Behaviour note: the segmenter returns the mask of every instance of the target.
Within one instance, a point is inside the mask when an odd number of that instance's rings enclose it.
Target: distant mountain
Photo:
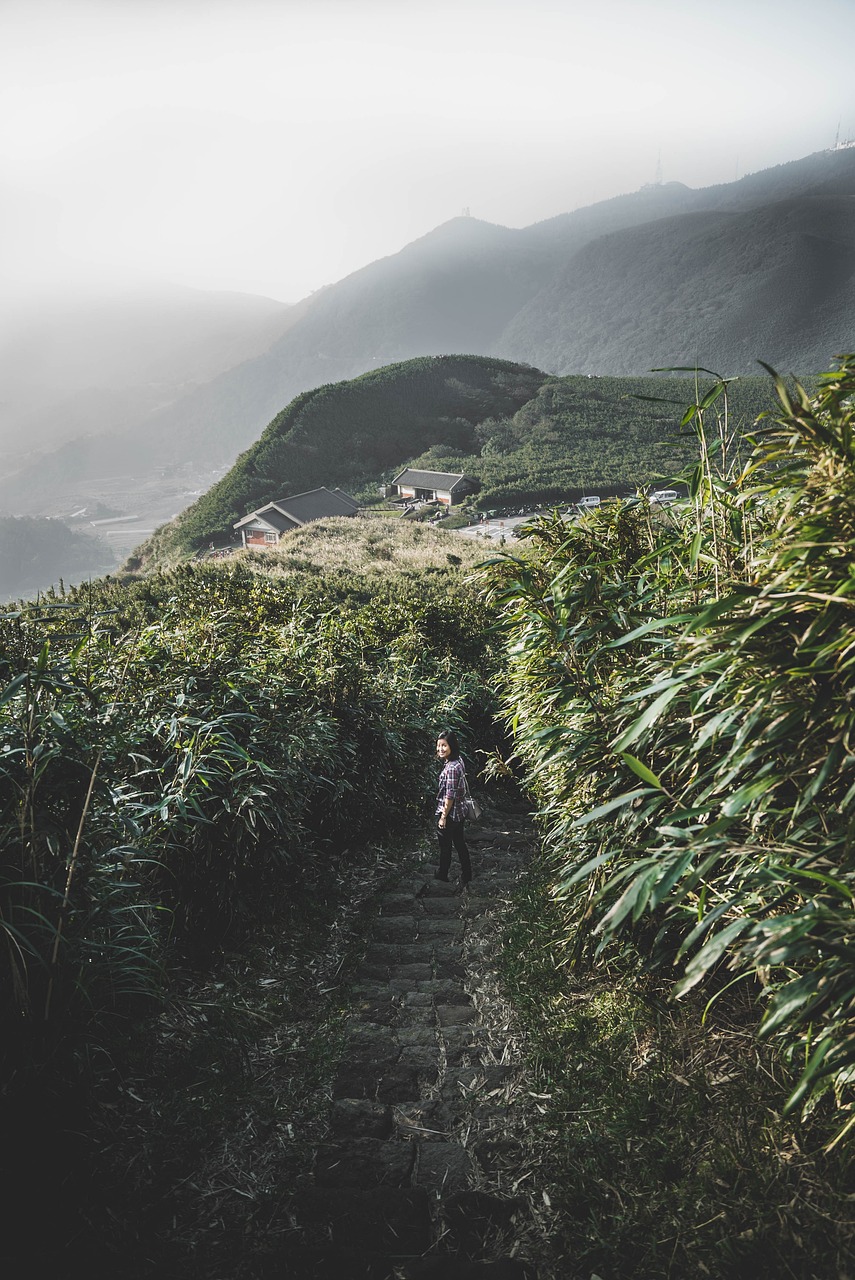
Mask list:
[[[803,376],[822,370],[832,355],[850,349],[855,336],[855,193],[845,196],[800,196],[747,212],[688,213],[602,237],[579,251],[561,273],[517,313],[495,344],[498,351],[560,373],[579,371],[618,375],[637,374],[640,369],[697,363],[729,375],[755,370],[758,358]]]
[[[63,521],[46,519],[0,517],[0,603],[29,598],[64,579],[65,586],[75,584],[113,569],[116,561],[110,547],[94,536],[72,531]]]
[[[677,183],[655,185],[515,231],[469,218],[455,218],[389,258],[379,260],[305,300],[270,348],[155,410],[118,435],[81,441],[0,485],[0,510],[14,496],[54,494],[75,478],[169,466],[204,457],[214,465],[229,465],[297,393],[419,355],[465,352],[530,362],[550,372],[644,373],[657,366],[698,361],[725,374],[754,372],[758,358],[805,376],[825,368],[834,353],[851,348],[855,327],[852,257],[855,214],[855,148],[821,153],[697,192]]]
[[[299,310],[268,298],[234,293],[210,293],[171,285],[110,294],[99,291],[71,300],[61,297],[41,299],[36,309],[7,308],[0,330],[0,452],[8,468],[67,439],[134,428],[141,420],[223,372],[266,350],[299,315]]]

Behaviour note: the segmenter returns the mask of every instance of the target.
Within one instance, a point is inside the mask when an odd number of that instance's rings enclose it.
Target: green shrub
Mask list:
[[[855,458],[852,435],[855,356],[821,378],[816,397],[775,379],[780,411],[761,420],[754,452],[743,469],[727,415],[728,386],[720,383],[689,407],[682,424],[697,434],[699,460],[685,475],[689,500],[654,515],[645,501],[608,506],[570,529],[554,518],[535,527],[529,553],[500,562],[492,588],[510,638],[505,707],[534,786],[554,860],[555,890],[565,907],[569,945],[577,958],[632,943],[642,965],[680,965],[679,993],[704,982],[711,997],[731,981],[753,982],[763,1011],[761,1032],[776,1039],[795,1072],[789,1107],[812,1106],[828,1092],[846,1117],[854,1101],[849,1080],[855,1067],[855,938],[851,906],[855,890],[849,812],[853,790],[850,667],[855,644],[850,563],[855,521]]]

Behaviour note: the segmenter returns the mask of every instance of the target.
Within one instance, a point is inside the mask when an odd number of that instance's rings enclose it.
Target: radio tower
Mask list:
[[[662,175],[661,150],[658,153],[654,184],[656,186],[662,186]]]

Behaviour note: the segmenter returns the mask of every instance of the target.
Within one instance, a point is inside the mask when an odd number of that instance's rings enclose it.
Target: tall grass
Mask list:
[[[333,876],[350,846],[379,840],[421,815],[432,780],[432,744],[438,724],[452,724],[466,736],[491,715],[484,690],[487,664],[486,614],[461,571],[438,544],[432,565],[405,575],[278,573],[250,561],[192,567],[124,585],[106,582],[67,598],[0,614],[0,936],[0,1019],[6,1066],[12,1072],[97,1037],[106,1020],[131,1014],[140,1001],[157,998],[161,968],[177,955],[201,963],[228,939],[238,939],[281,893]]]
[[[502,610],[509,645],[504,707],[536,793],[552,859],[555,894],[563,905],[567,958],[602,957],[628,945],[640,964],[678,972],[677,995],[701,985],[712,1000],[732,982],[748,983],[757,996],[760,1034],[776,1042],[793,1073],[787,1108],[809,1113],[823,1098],[840,1111],[839,1137],[854,1126],[855,1008],[851,800],[855,793],[851,667],[855,645],[851,551],[855,529],[855,452],[853,448],[854,355],[820,378],[815,396],[772,373],[779,408],[756,422],[751,441],[727,413],[728,387],[724,380],[688,408],[682,424],[698,436],[698,462],[686,473],[689,501],[656,514],[644,499],[602,509],[575,527],[553,518],[531,526],[528,554],[503,557],[492,569],[492,597]]]

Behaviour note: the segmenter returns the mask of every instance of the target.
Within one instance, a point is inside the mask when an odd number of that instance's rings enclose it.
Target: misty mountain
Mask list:
[[[146,417],[228,369],[265,350],[300,313],[276,300],[237,293],[210,293],[171,285],[109,294],[97,289],[72,301],[60,295],[42,300],[23,315],[10,307],[0,329],[0,451],[8,468],[26,455],[84,434],[113,433],[134,427]]]
[[[65,585],[82,582],[91,577],[97,577],[115,567],[116,560],[109,546],[93,535],[71,530],[62,520],[0,517],[0,603],[29,598],[64,579]]]
[[[727,374],[755,371],[758,357],[802,376],[821,370],[833,354],[849,349],[855,332],[855,196],[801,196],[747,213],[689,213],[600,238],[576,254],[564,270],[515,316],[495,345],[498,351],[558,373],[578,371],[618,375],[636,374],[640,369],[697,363]]]
[[[113,437],[90,434],[0,486],[0,509],[28,494],[34,502],[72,482],[80,493],[89,475],[125,472],[135,475],[156,464],[173,467],[202,458],[227,467],[296,394],[414,356],[460,352],[524,361],[552,373],[599,371],[626,375],[647,373],[652,367],[696,362],[729,375],[756,371],[758,358],[806,377],[826,367],[833,353],[850,348],[855,327],[852,255],[855,206],[855,148],[816,155],[697,192],[678,183],[655,185],[515,231],[470,218],[454,218],[392,256],[375,262],[303,301],[269,348],[156,409]]]

